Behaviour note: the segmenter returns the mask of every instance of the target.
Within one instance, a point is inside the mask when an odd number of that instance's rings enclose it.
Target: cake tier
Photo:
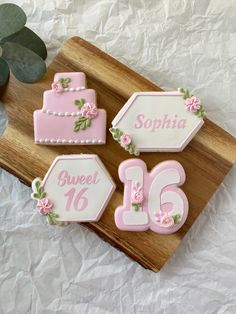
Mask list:
[[[74,123],[77,118],[72,116],[66,116],[62,117],[58,116],[50,115],[39,110],[34,112],[34,123],[35,143],[45,145],[88,145],[105,144],[106,140],[106,111],[102,109],[98,109],[98,115],[91,122],[91,126],[84,130],[80,130],[78,133],[73,130]]]
[[[54,77],[54,83],[59,82],[60,79],[63,78],[70,78],[69,88],[75,88],[82,87],[86,88],[86,78],[84,73],[82,72],[62,72],[60,73],[56,73]]]
[[[54,91],[50,90],[44,92],[43,100],[44,100],[43,110],[44,112],[52,114],[52,113],[56,114],[60,113],[60,115],[65,115],[76,113],[80,110],[78,108],[75,104],[75,100],[79,100],[82,98],[87,102],[91,103],[96,104],[96,94],[94,90],[92,89],[84,89],[86,90],[76,91],[70,91],[58,93]]]

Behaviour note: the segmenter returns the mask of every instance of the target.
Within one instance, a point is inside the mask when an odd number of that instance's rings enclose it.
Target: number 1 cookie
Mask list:
[[[103,164],[97,155],[89,154],[80,154],[78,155],[63,155],[56,158],[52,164],[43,180],[36,178],[32,183],[32,190],[33,188],[32,198],[37,200],[37,208],[40,214],[46,218],[49,224],[55,224],[60,225],[64,222],[77,221],[75,222],[95,221],[99,220],[109,201],[115,189],[115,184],[113,180]]]
[[[172,160],[163,162],[154,167],[152,171],[148,174],[146,165],[141,159],[130,159],[121,163],[119,167],[119,178],[124,184],[124,194],[123,205],[117,208],[115,212],[115,222],[118,228],[122,230],[133,231],[144,231],[150,229],[156,233],[165,234],[173,233],[180,229],[186,220],[188,213],[188,201],[184,192],[179,188],[185,181],[185,171],[179,162]]]

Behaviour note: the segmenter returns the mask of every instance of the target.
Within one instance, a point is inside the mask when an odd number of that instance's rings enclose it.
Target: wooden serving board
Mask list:
[[[149,170],[162,160],[175,159],[181,163],[185,169],[187,178],[183,188],[189,200],[190,206],[190,213],[184,226],[175,234],[162,236],[151,231],[141,232],[126,232],[118,230],[114,223],[113,213],[116,207],[123,202],[123,186],[118,178],[118,167],[121,162],[131,156],[118,145],[107,131],[107,144],[100,146],[39,146],[34,144],[33,131],[33,111],[42,107],[43,91],[49,89],[55,72],[74,71],[84,71],[87,77],[88,87],[96,90],[98,97],[98,107],[107,109],[108,117],[108,127],[117,113],[134,91],[155,91],[161,89],[149,81],[82,39],[75,36],[67,42],[49,67],[46,77],[37,84],[28,85],[20,83],[12,77],[11,78],[3,98],[9,117],[9,125],[4,135],[0,140],[0,165],[7,170],[15,175],[26,184],[30,185],[32,180],[36,177],[43,177],[56,156],[61,154],[90,153],[98,154],[117,183],[117,189],[99,222],[93,223],[86,223],[85,225],[145,267],[157,272],[161,268],[175,250],[206,204],[236,160],[236,140],[229,134],[208,119],[198,134],[181,153],[144,153],[139,156],[147,163]]]

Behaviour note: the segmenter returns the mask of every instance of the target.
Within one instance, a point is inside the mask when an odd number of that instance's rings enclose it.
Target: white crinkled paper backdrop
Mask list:
[[[64,228],[48,226],[42,217],[36,213],[35,204],[30,198],[30,189],[4,170],[0,171],[0,313],[136,313],[236,313],[236,168],[234,167],[171,258],[160,272],[156,274],[144,269],[82,226],[72,224]],[[190,89],[203,100],[208,113],[208,117],[235,136],[236,132],[236,25],[235,20],[236,4],[235,0],[203,0],[199,1],[189,0],[87,0],[83,1],[61,0],[22,0],[13,2],[23,7],[28,16],[28,25],[46,41],[50,62],[65,41],[72,36],[79,35],[167,90],[173,90],[180,86]],[[4,119],[1,111],[0,118]]]

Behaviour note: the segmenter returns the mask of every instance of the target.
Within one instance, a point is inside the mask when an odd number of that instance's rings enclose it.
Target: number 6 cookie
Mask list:
[[[123,205],[117,208],[115,212],[115,222],[118,228],[122,230],[133,231],[143,231],[150,229],[156,233],[165,234],[173,233],[180,229],[186,220],[188,213],[188,201],[184,192],[179,188],[185,181],[185,171],[179,162],[172,160],[163,162],[154,167],[152,171],[148,174],[146,165],[141,159],[130,159],[121,163],[119,167],[119,175],[120,179],[124,184],[124,196]]]

